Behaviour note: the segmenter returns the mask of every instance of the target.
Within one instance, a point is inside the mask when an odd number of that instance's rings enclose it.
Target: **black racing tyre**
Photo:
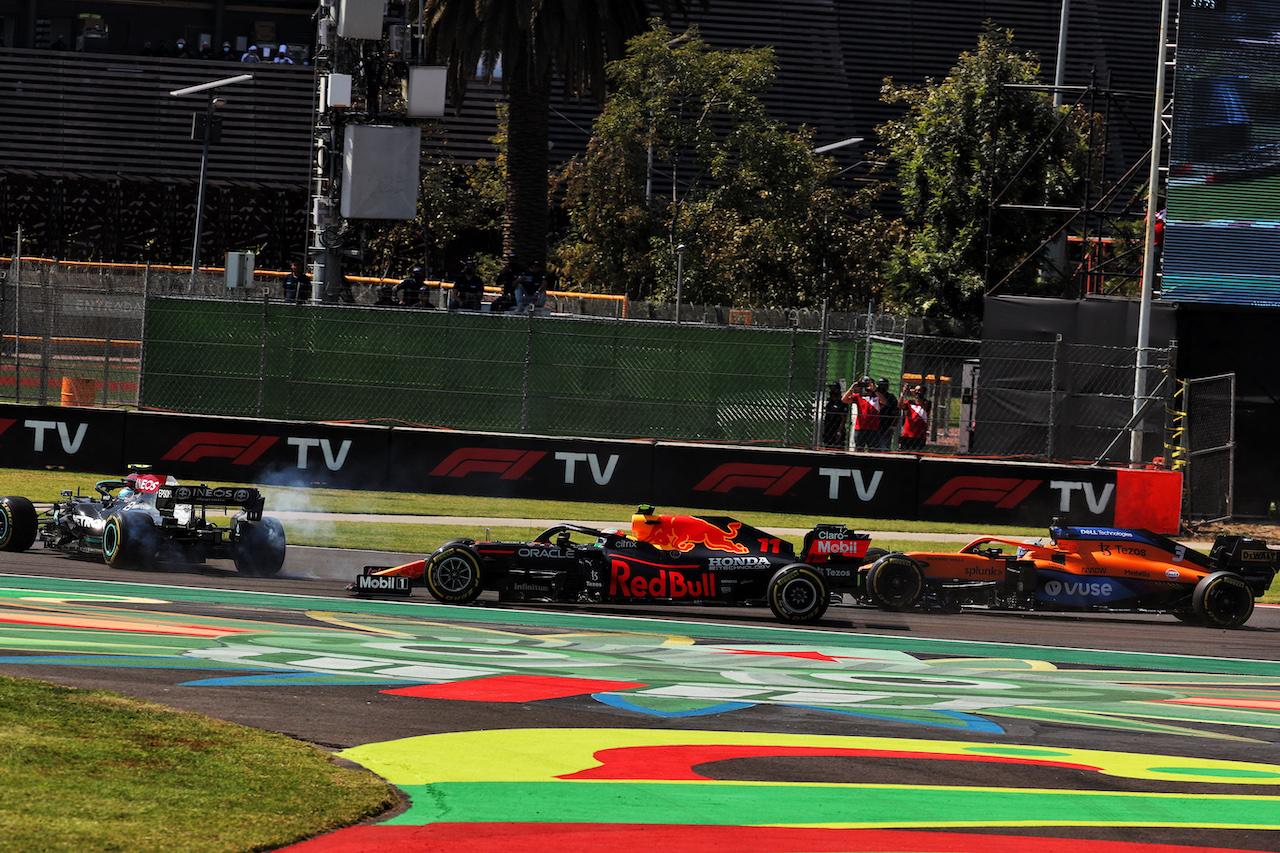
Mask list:
[[[471,547],[461,544],[441,547],[428,559],[424,576],[429,592],[438,602],[454,604],[465,604],[475,600],[483,589],[482,564],[480,557]]]
[[[1246,580],[1235,572],[1220,571],[1201,578],[1192,594],[1193,611],[1206,627],[1231,628],[1240,627],[1248,620],[1254,610],[1254,597]]]
[[[808,624],[818,621],[827,610],[830,592],[823,575],[812,567],[800,562],[780,568],[769,580],[766,590],[767,599],[772,612],[779,621],[794,624]]]
[[[22,552],[29,548],[35,539],[38,527],[38,515],[29,499],[18,496],[0,497],[0,551]]]
[[[271,517],[264,517],[259,521],[240,520],[237,524],[237,541],[232,558],[238,572],[248,576],[268,577],[276,575],[285,563],[287,542],[284,530],[279,520]]]
[[[148,569],[153,567],[157,550],[157,541],[160,534],[150,516],[141,512],[121,512],[109,517],[104,528],[102,541],[103,555],[107,564],[114,568],[129,569]]]
[[[917,561],[903,554],[895,553],[882,557],[871,566],[866,576],[866,594],[875,605],[887,611],[900,611],[912,608],[920,601],[924,591],[924,574]]]
[[[885,549],[876,547],[869,547],[862,560],[862,565],[868,566],[891,552]]]

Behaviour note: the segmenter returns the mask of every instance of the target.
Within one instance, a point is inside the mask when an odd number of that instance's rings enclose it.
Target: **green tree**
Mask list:
[[[1039,64],[1034,55],[1014,51],[1012,31],[989,30],[980,37],[976,51],[962,54],[947,79],[918,86],[898,86],[886,79],[881,100],[907,104],[905,116],[876,128],[897,176],[908,225],[908,236],[893,254],[888,273],[905,307],[922,315],[951,318],[975,325],[981,318],[983,293],[1002,282],[1001,292],[1058,294],[1059,284],[1037,279],[1036,249],[1054,224],[1048,214],[992,205],[1076,204],[1089,166],[1087,131],[1091,117],[1082,111],[1055,107],[1046,92],[1007,84],[1039,84]]]
[[[460,260],[460,253],[475,254],[475,246],[487,244],[500,227],[501,213],[500,196],[495,195],[493,184],[495,167],[484,160],[467,167],[458,165],[445,155],[438,155],[430,159],[424,158],[420,175],[418,214],[414,220],[396,223],[378,231],[368,242],[362,271],[367,274],[392,277],[405,275],[413,266],[424,263],[429,253],[439,252],[433,260],[446,263]],[[457,270],[437,268],[433,272],[448,275]],[[492,261],[484,268],[486,272],[497,268],[498,264]]]
[[[625,59],[609,64],[610,95],[594,126],[587,152],[564,171],[570,233],[557,251],[566,277],[585,289],[674,301],[677,285],[677,246],[685,245],[683,295],[690,302],[782,307],[817,306],[827,297],[842,308],[878,284],[877,263],[861,268],[856,288],[850,285],[849,268],[882,255],[891,230],[874,216],[865,196],[848,197],[829,186],[836,169],[832,159],[813,155],[809,130],[791,131],[769,116],[761,99],[777,76],[773,48],[712,51],[694,27],[676,39],[665,25],[654,21],[649,31],[630,40]]]
[[[548,225],[548,123],[553,72],[561,74],[568,94],[592,91],[600,102],[605,80],[604,68],[607,58],[621,56],[626,38],[644,29],[649,6],[646,0],[426,0],[424,8],[428,57],[449,65],[454,103],[459,103],[467,83],[480,66],[490,76],[500,62],[504,87],[508,94],[508,143],[505,184],[504,246],[527,259],[545,256]],[[662,13],[685,9],[684,0],[657,0]]]

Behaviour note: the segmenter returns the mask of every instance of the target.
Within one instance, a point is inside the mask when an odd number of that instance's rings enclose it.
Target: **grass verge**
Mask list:
[[[365,771],[339,766],[323,751],[295,740],[99,690],[88,691],[0,676],[0,766],[4,780],[0,802],[0,833],[4,849],[32,853],[97,850],[207,853],[272,849],[351,824],[384,811],[397,801],[393,787]]]

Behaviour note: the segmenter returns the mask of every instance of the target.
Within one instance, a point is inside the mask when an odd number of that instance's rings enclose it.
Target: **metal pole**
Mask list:
[[[1056,433],[1057,405],[1059,382],[1059,369],[1063,336],[1056,333],[1052,353],[1053,353],[1051,370],[1050,393],[1048,404],[1048,424],[1046,450],[1046,462],[1053,462],[1056,455]]]
[[[1163,113],[1165,94],[1166,66],[1170,0],[1162,0],[1158,45],[1158,57],[1151,141],[1151,151],[1143,269],[1136,349],[1133,401],[1133,411],[1135,415],[1141,410],[1146,392],[1146,372],[1150,339],[1150,320],[1155,271],[1155,234],[1159,200],[1160,157],[1163,134]],[[1142,461],[1142,447],[1143,431],[1140,423],[1135,423],[1130,434],[1130,463],[1136,465]]]
[[[677,282],[676,305],[676,313],[675,321],[678,326],[681,321],[682,282],[683,276],[683,263],[686,246],[680,243],[677,247]]]
[[[1063,97],[1061,89],[1065,81],[1065,68],[1070,4],[1070,0],[1062,0],[1062,7],[1060,15],[1060,24],[1056,58],[1055,63],[1055,73],[1054,84],[1055,88],[1053,101],[1055,108],[1062,107]]]
[[[22,302],[21,296],[22,242],[22,226],[18,225],[14,270],[14,290],[15,296],[14,319],[15,402],[21,402],[21,324]]]
[[[201,255],[201,241],[203,222],[207,168],[210,144],[210,137],[213,123],[214,97],[211,93],[208,97],[208,103],[203,138],[197,202],[192,252],[192,278],[198,273]]]

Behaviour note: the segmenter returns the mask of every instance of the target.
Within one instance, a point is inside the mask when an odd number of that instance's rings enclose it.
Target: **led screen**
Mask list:
[[[1182,0],[1179,20],[1172,141],[1163,245],[1163,298],[1196,302],[1280,306],[1280,0]]]

